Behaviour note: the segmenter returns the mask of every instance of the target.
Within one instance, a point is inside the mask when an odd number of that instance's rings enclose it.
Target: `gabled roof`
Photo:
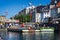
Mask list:
[[[56,4],[57,5],[50,9],[52,9],[59,8],[60,6],[60,2],[59,2]]]
[[[59,7],[60,7],[60,2],[58,2],[56,6]]]
[[[44,6],[38,6],[36,7],[37,13],[38,13],[42,12],[42,8],[46,7]]]
[[[43,12],[42,9],[48,10],[49,8],[49,6],[38,6],[36,7],[37,13],[42,13]]]

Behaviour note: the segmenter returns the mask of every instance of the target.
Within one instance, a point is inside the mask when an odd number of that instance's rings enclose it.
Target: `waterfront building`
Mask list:
[[[50,18],[49,7],[50,6],[38,6],[36,7],[37,13],[40,13],[40,19],[39,17],[40,21],[40,22],[45,23],[49,22],[48,21],[49,16]]]
[[[48,23],[50,19],[48,18],[52,18],[53,19],[58,17],[56,16],[60,14],[57,13],[60,13],[60,7],[57,6],[59,5],[60,5],[59,2],[59,0],[51,0],[51,3],[49,5],[43,6],[41,5],[36,7],[30,4],[29,3],[30,6],[25,8],[21,11],[20,11],[18,15],[15,16],[17,16],[22,14],[23,15],[29,14],[31,19],[30,22],[35,22],[44,23]],[[57,5],[57,4],[58,4],[58,5]]]
[[[15,17],[21,15],[27,15],[27,13],[30,17],[30,22],[35,22],[35,20],[33,20],[34,16],[33,14],[35,14],[35,6],[31,5],[30,6],[25,8],[22,10],[16,15],[15,16]]]
[[[56,18],[58,13],[58,11],[57,7],[54,6],[54,7],[50,9],[51,16],[52,18]]]
[[[58,21],[58,18],[60,16],[59,13],[60,13],[60,1],[59,0],[54,0],[50,3],[50,12],[51,12],[51,18],[54,18],[52,19],[54,21],[54,23],[56,23],[56,21]],[[53,4],[52,4],[53,3]],[[54,19],[54,20],[53,19]],[[56,19],[57,19],[57,20]]]
[[[27,7],[26,9],[26,13],[27,15],[30,11],[34,11],[32,10],[36,7],[32,5],[32,6]]]
[[[58,15],[57,15],[59,19],[60,17],[60,3],[59,1],[57,5],[58,9]]]
[[[0,16],[0,28],[4,28],[6,17],[7,16]]]
[[[40,13],[36,13],[35,16],[35,22],[36,22],[40,23],[41,19],[41,14]]]
[[[6,16],[0,16],[0,22],[5,22],[6,18]]]
[[[40,22],[44,23],[48,23],[50,21],[48,20],[52,21],[50,20],[57,18],[58,14],[59,11],[60,13],[58,6],[57,8],[57,4],[60,4],[58,2],[60,1],[58,0],[52,0],[50,4],[46,6],[38,6],[36,7],[37,11],[37,13],[40,13]],[[50,18],[51,18],[52,19],[50,19]]]
[[[13,20],[9,19],[6,19],[6,16],[2,15],[1,17],[0,15],[0,28],[5,28],[9,26],[9,24],[13,24],[12,25],[19,23],[19,20],[17,20],[11,19]]]

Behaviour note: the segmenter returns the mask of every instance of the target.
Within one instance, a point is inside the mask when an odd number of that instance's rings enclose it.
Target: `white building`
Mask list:
[[[35,8],[35,6],[30,6],[26,8],[26,13],[27,15],[30,11],[30,10]]]
[[[36,13],[35,18],[35,22],[39,22],[40,24],[41,18],[41,14],[40,13]]]

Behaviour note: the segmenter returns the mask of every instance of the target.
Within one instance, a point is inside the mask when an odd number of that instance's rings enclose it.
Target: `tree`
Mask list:
[[[20,22],[21,23],[26,22],[30,22],[30,15],[29,14],[25,15],[21,15],[23,14],[16,16],[15,15],[14,19],[18,19]]]
[[[25,18],[26,23],[27,22],[30,22],[30,15],[28,13]]]

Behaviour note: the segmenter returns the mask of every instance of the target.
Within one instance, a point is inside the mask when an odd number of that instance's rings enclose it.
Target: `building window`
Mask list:
[[[50,17],[50,13],[46,12],[48,13],[44,13],[44,18]]]

